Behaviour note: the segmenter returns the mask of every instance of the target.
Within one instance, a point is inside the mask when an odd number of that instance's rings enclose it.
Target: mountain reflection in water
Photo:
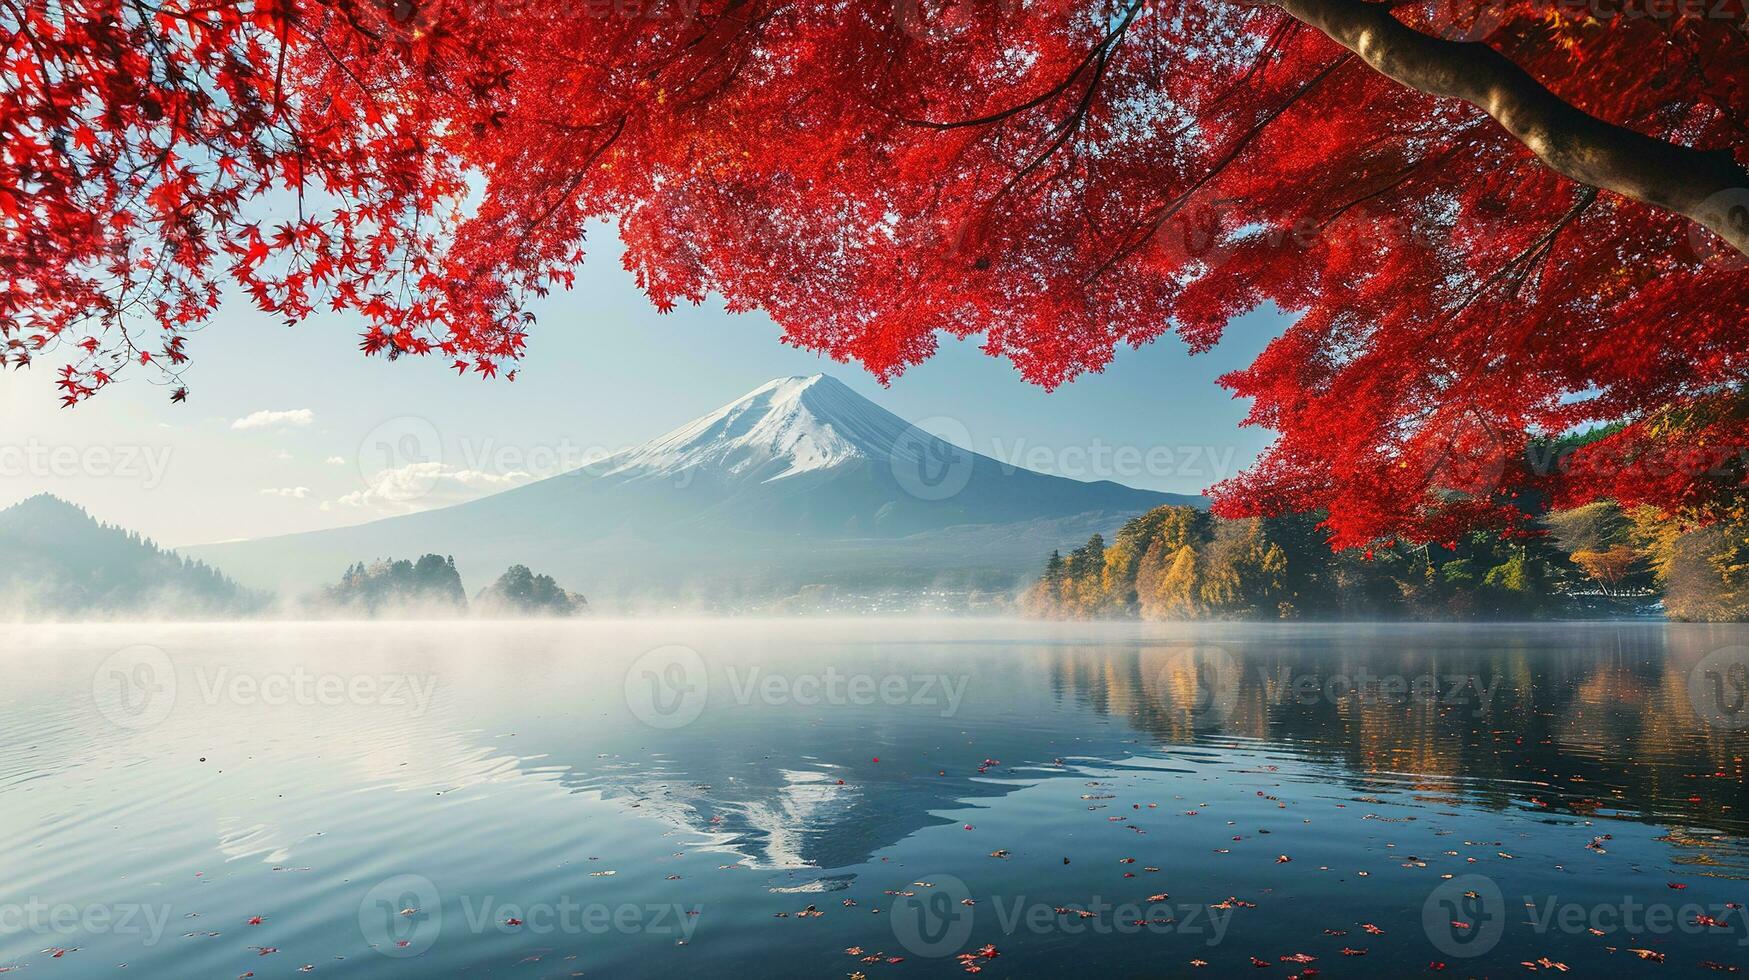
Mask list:
[[[420,976],[473,971],[637,976],[705,968],[771,976],[895,975],[954,967],[953,954],[999,945],[1001,974],[1180,972],[1195,958],[1226,972],[1303,954],[1334,976],[1364,944],[1363,972],[1397,975],[1451,958],[1421,919],[1445,882],[1489,881],[1505,938],[1463,970],[1499,973],[1546,955],[1577,970],[1615,968],[1624,949],[1671,954],[1671,963],[1748,966],[1746,898],[1745,734],[1712,670],[1749,629],[1648,623],[1465,626],[1305,624],[1162,626],[971,621],[794,621],[0,627],[0,831],[8,841],[8,894],[0,897],[0,967],[53,965],[58,975],[229,975],[308,966],[344,976]],[[1726,921],[1695,933],[1525,932],[1523,905],[1697,901]],[[565,902],[675,911],[684,928],[534,931],[529,907]],[[159,940],[81,923],[64,930],[10,915],[33,901],[106,909],[140,904],[172,916]],[[1060,927],[1063,908],[1165,895],[1180,906],[1135,941]],[[389,932],[366,913],[384,901],[441,910],[441,929],[391,915]],[[907,932],[916,901],[939,899],[929,912],[957,944],[930,944]],[[433,889],[423,903],[375,894],[409,876]],[[171,667],[139,690],[141,645]],[[1022,928],[998,914],[1039,904],[1047,922]],[[1185,927],[1212,909],[1233,917],[1214,935]],[[846,948],[887,953],[876,965],[845,957]],[[350,693],[321,698],[322,677]]]

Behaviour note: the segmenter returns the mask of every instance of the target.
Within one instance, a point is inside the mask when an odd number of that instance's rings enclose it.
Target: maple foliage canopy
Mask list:
[[[1175,331],[1196,351],[1215,344],[1232,316],[1271,303],[1296,317],[1252,365],[1224,380],[1280,438],[1254,468],[1214,489],[1227,515],[1325,508],[1338,546],[1399,534],[1440,541],[1469,526],[1514,522],[1521,493],[1570,504],[1603,496],[1701,512],[1734,506],[1743,481],[1749,343],[1749,15],[1742,0],[1275,0],[836,0],[0,0],[0,330],[14,368],[56,355],[65,402],[87,399],[125,368],[163,371],[178,401],[187,338],[233,292],[291,323],[324,309],[361,314],[367,354],[441,354],[460,371],[492,375],[522,354],[533,299],[572,282],[590,222],[616,220],[627,264],[658,308],[720,294],[734,310],[764,309],[796,344],[864,364],[884,380],[932,355],[940,333],[973,337],[1046,387],[1104,367],[1116,349]],[[1609,423],[1607,436],[1559,455],[1537,454],[1538,437]]]

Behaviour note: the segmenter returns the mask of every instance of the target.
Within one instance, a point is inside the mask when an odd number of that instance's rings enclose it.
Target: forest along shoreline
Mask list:
[[[1023,614],[1043,619],[1137,619],[1150,621],[1311,619],[1392,619],[1431,620],[1646,617],[1660,615],[1679,621],[1731,622],[1749,618],[1749,524],[1727,521],[1693,529],[1651,507],[1626,508],[1606,500],[1544,515],[1526,532],[1475,531],[1443,545],[1391,541],[1370,549],[1331,550],[1315,513],[1227,520],[1191,507],[1163,506],[1126,522],[1109,545],[1098,533],[1066,556],[1054,550],[1045,561],[1043,573],[1019,598]]]

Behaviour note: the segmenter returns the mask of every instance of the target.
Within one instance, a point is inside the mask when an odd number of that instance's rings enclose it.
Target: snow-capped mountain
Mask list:
[[[185,549],[250,585],[301,590],[332,582],[351,562],[434,552],[453,555],[470,589],[491,580],[511,564],[522,563],[587,596],[593,607],[694,600],[716,605],[755,604],[818,585],[859,593],[923,589],[1009,589],[1034,573],[1050,549],[1078,546],[1095,530],[1110,535],[1123,520],[1163,503],[1201,504],[1198,498],[1049,476],[984,457],[918,429],[828,376],[779,379],[662,436],[578,470],[462,504],[346,528]]]
[[[818,375],[773,380],[738,400],[636,448],[620,453],[590,468],[604,478],[670,479],[689,472],[707,474],[724,482],[770,482],[863,459],[887,460],[912,426],[859,395],[834,378]]]

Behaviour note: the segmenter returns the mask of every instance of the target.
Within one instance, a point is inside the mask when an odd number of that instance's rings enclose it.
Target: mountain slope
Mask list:
[[[829,377],[775,380],[728,405],[642,445],[576,471],[456,506],[340,529],[190,549],[251,583],[304,589],[329,579],[355,560],[435,551],[454,555],[465,579],[474,584],[518,562],[540,568],[607,608],[653,598],[732,604],[787,594],[806,584],[826,584],[859,591],[1013,587],[1049,549],[1082,543],[1094,531],[1109,533],[1126,518],[1163,503],[1201,503],[1199,498],[1137,490],[1109,482],[1085,483],[1013,467],[954,446],[913,427]]]
[[[774,380],[730,404],[636,448],[616,455],[591,468],[599,476],[629,479],[671,478],[690,471],[708,472],[724,482],[768,482],[832,467],[857,459],[885,458],[911,427],[904,420],[866,400],[833,378],[818,376]]]
[[[259,597],[252,596],[214,569],[165,550],[134,533],[96,521],[80,507],[44,493],[0,511],[0,616],[11,618],[68,618],[97,614],[151,615],[178,618],[237,614],[259,606]]]

